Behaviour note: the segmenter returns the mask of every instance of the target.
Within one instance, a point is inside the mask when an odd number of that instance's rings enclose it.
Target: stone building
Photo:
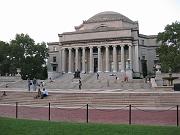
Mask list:
[[[137,21],[132,21],[127,17],[119,13],[110,11],[107,11],[96,14],[78,26],[75,26],[75,31],[71,32],[65,32],[61,34],[58,34],[59,42],[54,42],[48,43],[49,49],[48,69],[48,73],[49,77],[56,77],[64,73],[72,73],[78,70],[84,73],[106,72],[119,73],[119,74],[126,73],[131,79],[133,75],[137,75],[143,73],[144,76],[149,73],[153,72],[153,67],[157,58],[156,57],[156,52],[155,50],[158,46],[156,42],[156,35],[147,35],[139,34],[139,26]]]

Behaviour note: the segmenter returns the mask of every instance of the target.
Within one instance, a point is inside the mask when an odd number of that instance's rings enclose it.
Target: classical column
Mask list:
[[[134,61],[133,66],[133,70],[136,72],[140,72],[139,61],[139,50],[138,41],[134,41],[133,44],[134,48],[133,52],[134,50],[134,55],[135,55],[133,59]]]
[[[129,68],[132,69],[132,44],[130,44],[129,47]]]
[[[90,69],[89,73],[93,73],[93,47],[92,46],[88,47],[90,48]]]
[[[71,58],[72,60],[72,48],[68,48],[69,50],[69,60],[68,73],[72,73],[72,68],[71,70],[72,66],[71,64],[72,64]]]
[[[98,72],[101,72],[101,46],[96,47],[98,48]]]
[[[78,56],[78,48],[75,48],[75,70],[76,72],[78,68],[79,71],[79,69]]]
[[[65,48],[62,48],[62,72],[65,73]]]
[[[113,46],[113,72],[117,72],[117,52],[116,47],[118,46]]]
[[[124,53],[124,45],[121,45],[121,72],[124,72],[125,70],[125,66]]]
[[[106,71],[104,72],[109,72],[109,46],[105,46],[106,48]]]
[[[86,72],[85,67],[85,60],[86,62],[85,55],[85,47],[82,47],[82,73],[85,73]]]

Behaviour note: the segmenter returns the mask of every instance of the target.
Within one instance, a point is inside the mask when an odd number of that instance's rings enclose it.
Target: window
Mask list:
[[[53,60],[53,62],[56,62],[56,57],[54,55]]]
[[[53,50],[53,51],[57,51],[57,49],[54,45]]]
[[[142,60],[145,60],[145,56],[142,56]]]
[[[144,45],[144,40],[141,40],[141,44]]]
[[[53,66],[53,71],[56,71],[56,66]]]

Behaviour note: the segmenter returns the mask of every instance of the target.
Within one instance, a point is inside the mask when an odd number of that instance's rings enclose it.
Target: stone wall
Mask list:
[[[19,80],[21,80],[21,76],[0,76],[0,82],[15,82]]]

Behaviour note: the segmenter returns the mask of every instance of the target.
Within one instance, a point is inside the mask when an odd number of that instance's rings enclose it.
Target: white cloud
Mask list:
[[[170,24],[176,20],[180,21],[180,2],[177,0],[135,0],[106,0],[108,1],[100,0],[91,0],[87,1],[83,0],[24,0],[15,0],[17,1],[9,0],[0,0],[0,6],[1,4],[0,13],[1,20],[0,25],[0,40],[6,41],[10,41],[10,39],[13,39],[16,33],[27,33],[37,42],[46,41],[44,42],[54,41],[58,41],[58,37],[57,34],[68,31],[74,31],[74,26],[81,25],[82,21],[87,19],[96,14],[103,11],[115,11],[120,13],[135,21],[137,20],[139,21],[140,33],[145,34],[156,34],[160,31],[163,31],[165,25]]]

